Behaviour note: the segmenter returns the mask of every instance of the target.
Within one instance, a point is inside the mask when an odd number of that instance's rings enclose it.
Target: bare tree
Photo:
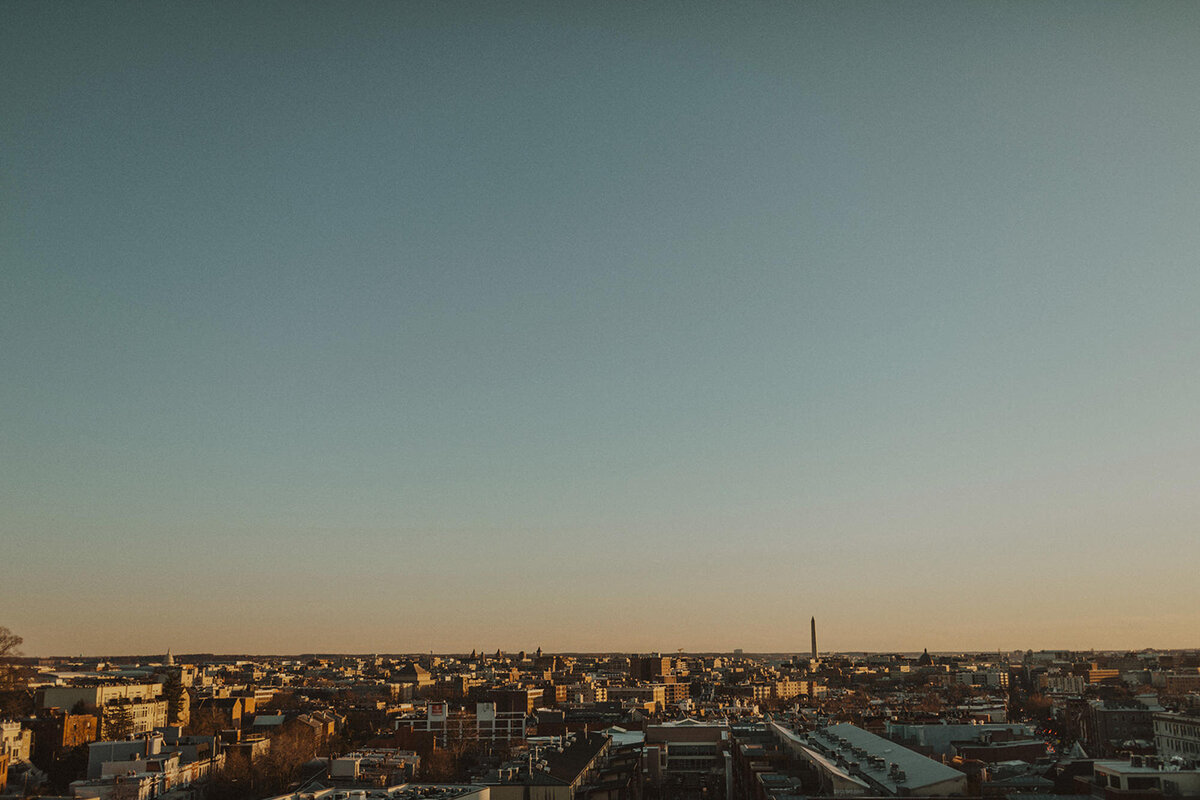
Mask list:
[[[17,716],[25,712],[31,701],[27,691],[28,680],[24,670],[15,660],[21,655],[19,647],[24,640],[6,627],[0,626],[0,716]]]
[[[19,648],[23,641],[22,637],[15,634],[6,627],[0,626],[0,690],[13,690],[21,687],[17,685],[20,672],[13,660],[21,655]]]
[[[0,626],[0,658],[6,658],[12,656],[19,656],[20,652],[17,648],[21,645],[23,641],[22,637],[15,635],[6,627]]]
[[[117,776],[115,777],[109,800],[138,800],[140,792],[140,787],[137,778],[127,778],[124,776]]]

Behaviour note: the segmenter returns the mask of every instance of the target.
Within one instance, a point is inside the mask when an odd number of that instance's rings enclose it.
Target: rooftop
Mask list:
[[[882,786],[892,793],[898,793],[901,787],[915,794],[920,788],[947,781],[966,778],[963,773],[851,724],[837,724],[813,732],[808,740],[824,748],[828,754],[846,766],[850,772]]]

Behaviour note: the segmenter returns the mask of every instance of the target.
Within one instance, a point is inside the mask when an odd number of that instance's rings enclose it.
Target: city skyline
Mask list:
[[[650,643],[645,647],[577,648],[557,648],[544,646],[541,641],[531,645],[519,642],[496,646],[494,638],[463,648],[423,648],[391,649],[384,647],[357,649],[339,649],[312,647],[289,650],[251,649],[213,649],[168,647],[158,654],[136,646],[131,649],[56,651],[34,650],[27,645],[21,650],[26,657],[56,658],[97,657],[150,659],[168,652],[179,658],[194,655],[216,656],[281,657],[309,655],[350,656],[399,656],[418,657],[431,654],[439,656],[477,653],[481,658],[490,657],[498,650],[508,658],[522,652],[531,654],[539,649],[548,654],[576,655],[661,653],[665,656],[685,655],[810,655],[811,646],[806,642],[803,646],[750,648],[735,644],[725,647],[700,648],[672,647]],[[1108,653],[1194,651],[1200,646],[1186,642],[1170,646],[1144,645],[1139,647],[1119,646],[1045,646],[974,648],[947,646],[875,647],[819,649],[820,658],[845,655],[898,653],[913,656],[926,651],[935,656],[963,654],[1009,656],[1014,653],[1041,652]],[[145,637],[129,636],[128,641],[145,644]],[[263,642],[263,636],[255,634],[249,638]]]
[[[164,664],[167,656],[187,663],[194,658],[247,658],[280,659],[308,657],[349,657],[403,659],[418,660],[429,657],[472,658],[481,661],[495,660],[498,651],[502,660],[512,660],[520,656],[533,660],[538,651],[519,647],[510,650],[502,648],[486,649],[431,651],[342,651],[304,650],[289,652],[245,651],[214,652],[210,651],[180,652],[169,650],[162,653],[143,652],[75,653],[23,653],[15,659],[47,659],[67,662],[72,660],[113,659],[111,665],[120,665],[126,658],[149,664]],[[1015,659],[1029,654],[1068,653],[1077,656],[1089,654],[1187,653],[1194,654],[1200,647],[1165,648],[1148,647],[1139,649],[1117,648],[1058,648],[999,650],[980,650],[962,649],[932,650],[925,648],[910,650],[851,650],[821,652],[817,661],[866,656],[897,656],[911,658],[926,654],[935,658],[971,657],[1005,659]],[[588,657],[653,655],[674,658],[713,657],[743,657],[784,656],[797,657],[810,655],[806,649],[776,650],[748,650],[741,648],[718,650],[655,649],[641,650],[569,650],[555,651],[539,648],[544,656]]]
[[[580,652],[807,649],[812,614],[830,651],[1194,648],[1196,642],[1195,538],[1200,518],[1200,226],[1199,125],[1200,5],[1162,2],[688,4],[104,4],[8,3],[0,44],[0,529],[4,624],[34,653],[132,652],[154,641],[188,652],[462,650],[490,642]]]

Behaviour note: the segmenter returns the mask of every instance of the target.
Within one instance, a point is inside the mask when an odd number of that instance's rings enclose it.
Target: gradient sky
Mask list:
[[[1200,647],[1200,3],[136,3],[2,3],[0,32],[0,624],[25,637],[27,653],[551,650],[805,650],[814,613],[824,650]]]

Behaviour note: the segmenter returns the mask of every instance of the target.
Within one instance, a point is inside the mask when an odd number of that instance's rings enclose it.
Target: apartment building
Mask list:
[[[729,730],[728,724],[724,722],[707,722],[688,718],[663,724],[647,725],[645,731],[645,753],[647,774],[653,779],[659,779],[666,773],[724,773],[726,769],[726,753]]]
[[[99,708],[117,700],[136,701],[158,700],[162,694],[162,685],[158,683],[140,683],[118,684],[103,684],[52,686],[47,686],[39,690],[40,707],[45,709],[54,708],[72,709],[78,704],[91,708]]]
[[[435,736],[439,745],[445,747],[450,742],[464,741],[509,742],[524,739],[527,714],[522,711],[497,711],[496,703],[476,703],[474,713],[464,710],[452,710],[449,704],[444,702],[430,702],[427,707],[425,718],[402,718],[396,721],[396,728],[431,733]]]
[[[1192,761],[1200,761],[1200,713],[1194,712],[1189,713],[1169,712],[1162,711],[1154,714],[1152,722],[1155,746],[1159,756],[1166,758],[1177,757]]]

